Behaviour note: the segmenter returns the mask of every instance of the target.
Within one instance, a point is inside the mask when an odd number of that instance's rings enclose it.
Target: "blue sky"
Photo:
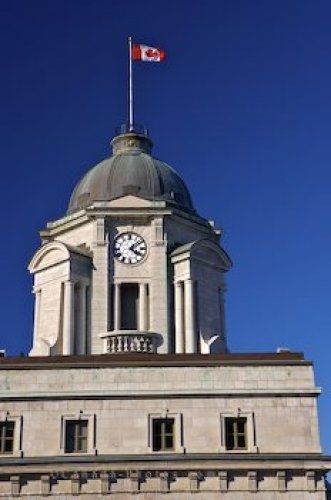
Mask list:
[[[331,316],[331,242],[330,227],[331,201],[331,92],[331,2],[324,0],[209,0],[153,1],[73,0],[1,0],[0,9],[1,193],[2,208],[1,281],[2,296],[1,305],[2,327],[0,343],[11,355],[28,351],[31,342],[33,305],[31,291],[31,279],[26,270],[27,263],[39,244],[38,232],[46,223],[64,214],[73,187],[86,170],[109,154],[109,142],[116,126],[126,121],[127,36],[132,35],[137,42],[164,47],[168,59],[162,64],[135,64],[136,120],[148,127],[155,144],[154,154],[172,165],[188,183],[198,212],[224,229],[223,245],[234,260],[234,267],[228,276],[227,315],[229,345],[232,351],[275,351],[280,345],[303,353],[315,363],[317,385],[323,388],[320,406],[323,448],[331,454],[329,425],[331,406],[330,350]]]

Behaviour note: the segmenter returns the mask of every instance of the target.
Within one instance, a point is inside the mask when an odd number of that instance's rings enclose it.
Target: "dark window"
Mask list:
[[[13,453],[14,443],[14,438],[15,422],[11,421],[3,421],[5,422],[0,422],[0,453],[4,454],[7,453]]]
[[[87,453],[87,443],[88,421],[86,420],[67,420],[65,430],[65,453]]]
[[[159,418],[157,419],[153,419],[152,423],[153,445],[153,451],[169,451],[174,449],[174,418]]]
[[[234,450],[247,449],[247,418],[243,417],[234,418],[225,418],[225,434],[226,450]]]
[[[138,313],[139,293],[138,284],[129,284],[125,283],[121,285],[121,329],[126,330],[137,330],[138,326]]]

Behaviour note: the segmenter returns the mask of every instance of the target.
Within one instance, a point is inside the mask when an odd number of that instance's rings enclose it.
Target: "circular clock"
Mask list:
[[[146,255],[147,249],[146,243],[143,238],[139,235],[135,233],[131,232],[127,232],[117,236],[114,242],[114,254],[117,259],[121,262],[125,264],[136,264],[143,260]]]

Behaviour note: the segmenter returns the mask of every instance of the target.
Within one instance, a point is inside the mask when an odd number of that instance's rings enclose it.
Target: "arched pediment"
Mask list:
[[[191,251],[191,257],[203,260],[207,260],[210,264],[215,262],[215,265],[222,265],[220,266],[227,270],[232,267],[232,262],[230,258],[223,248],[222,248],[215,242],[211,240],[204,239],[194,242]]]
[[[45,244],[38,249],[31,260],[28,267],[30,273],[34,273],[57,264],[61,263],[70,259],[70,252],[67,246],[62,243],[57,241],[53,241]]]
[[[200,239],[192,242],[181,246],[172,252],[171,256],[177,260],[183,258],[197,259],[203,261],[213,264],[218,267],[222,267],[225,271],[232,267],[232,261],[228,255],[217,243],[212,240],[206,239]]]

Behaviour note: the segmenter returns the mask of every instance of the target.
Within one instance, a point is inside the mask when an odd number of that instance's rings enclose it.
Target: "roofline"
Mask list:
[[[74,368],[127,367],[182,367],[205,366],[225,366],[230,365],[234,366],[263,365],[312,365],[312,362],[305,360],[303,354],[299,352],[283,352],[279,353],[240,353],[210,354],[206,355],[200,354],[158,354],[136,353],[105,354],[91,355],[61,356],[0,357],[0,370],[8,369],[12,370],[25,369],[29,370],[42,369]]]

